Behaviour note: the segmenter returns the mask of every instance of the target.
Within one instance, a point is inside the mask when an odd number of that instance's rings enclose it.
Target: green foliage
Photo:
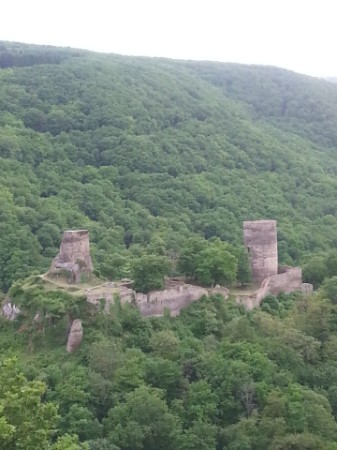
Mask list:
[[[0,43],[0,291],[6,292],[22,311],[18,322],[0,321],[0,400],[0,447],[4,449],[181,450],[336,449],[337,357],[336,261],[337,225],[336,208],[337,85],[277,69],[226,64],[175,61],[103,55],[67,49]],[[57,251],[64,228],[89,228],[95,271],[108,279],[134,277],[136,289],[143,292],[162,287],[166,274],[184,275],[203,284],[251,282],[247,255],[242,246],[242,220],[268,217],[277,218],[280,263],[303,265],[305,279],[321,289],[313,296],[291,295],[265,298],[260,310],[248,311],[217,295],[194,302],[177,317],[143,319],[137,309],[117,301],[107,314],[92,308],[79,296],[42,288],[40,276],[25,277],[46,270]],[[69,323],[74,317],[83,319],[84,337],[81,347],[71,355],[64,352]],[[17,355],[20,366],[5,358]]]
[[[320,286],[324,279],[327,275],[327,270],[325,258],[324,256],[317,256],[319,255],[311,257],[304,265],[303,267],[304,281],[312,283],[315,289]]]
[[[271,449],[293,447],[333,450],[337,437],[336,408],[337,389],[336,322],[336,305],[323,293],[328,279],[314,296],[308,297],[297,294],[266,298],[261,309],[247,311],[219,295],[206,297],[184,309],[178,317],[143,319],[132,305],[117,303],[111,307],[109,314],[78,309],[76,314],[84,323],[84,339],[80,348],[72,354],[65,355],[66,334],[64,330],[66,313],[55,315],[52,323],[45,323],[44,336],[36,347],[31,345],[41,333],[41,327],[31,325],[32,312],[41,301],[33,302],[34,296],[39,297],[40,291],[35,288],[25,298],[18,283],[11,291],[14,300],[21,298],[21,323],[0,322],[1,354],[20,354],[20,370],[15,366],[2,372],[0,399],[0,436],[3,441],[2,448],[12,450],[9,444],[16,434],[21,436],[19,417],[31,429],[43,429],[38,433],[28,433],[32,442],[25,443],[25,449],[36,444],[36,439],[45,439],[45,448],[134,450],[163,449],[176,450],[230,448]],[[45,292],[46,305],[53,304],[55,292]],[[16,328],[21,340],[12,338]],[[38,378],[44,381],[27,381]],[[49,409],[51,416],[44,416]]]
[[[78,438],[75,436],[65,435],[59,438],[58,438],[57,442],[53,445],[52,449],[55,450],[88,450],[90,449],[89,445],[85,444],[80,444]]]
[[[196,279],[201,283],[206,285],[223,284],[231,284],[236,280],[237,266],[237,260],[235,256],[229,252],[227,244],[219,242],[213,242],[207,246],[207,248],[200,253],[195,271]]]
[[[24,450],[48,449],[59,450],[73,450],[88,449],[88,447],[80,445],[76,436],[65,435],[59,438],[56,443],[52,445],[51,439],[55,433],[58,420],[57,407],[53,404],[49,402],[43,402],[42,398],[45,394],[46,390],[46,386],[40,381],[28,381],[24,375],[19,371],[17,362],[13,359],[7,359],[0,365],[0,445],[3,450],[21,449]]]
[[[326,279],[324,281],[322,285],[322,294],[330,300],[333,302],[331,303],[337,304],[337,276],[333,276],[332,278]]]
[[[308,255],[304,257],[303,272],[304,280],[313,284],[315,288],[319,287],[326,278],[337,276],[337,250],[333,249],[326,253],[318,255],[310,256]]]
[[[126,401],[116,406],[110,410],[108,417],[105,422],[106,433],[111,442],[126,450],[139,449],[155,450],[160,449],[174,450],[178,432],[176,418],[169,411],[168,407],[161,398],[161,392],[157,390],[151,390],[143,386],[126,395]]]
[[[237,268],[238,264],[237,259],[229,245],[219,240],[206,241],[199,238],[192,238],[187,241],[186,245],[182,250],[178,263],[178,267],[183,274],[191,278],[204,285],[225,284],[231,284],[236,280]],[[241,278],[244,279],[245,261],[242,259],[242,269]],[[249,278],[248,271],[246,275],[247,280]]]
[[[18,370],[15,360],[5,360],[0,369],[0,401],[2,413],[1,421],[3,426],[7,425],[4,431],[4,435],[0,436],[1,447],[10,449],[13,448],[32,450],[38,448],[46,448],[52,436],[55,432],[55,427],[57,419],[57,409],[52,403],[42,403],[41,399],[46,389],[42,382],[36,381],[29,382]]]
[[[328,277],[332,277],[337,275],[337,250],[334,249],[329,252],[328,253],[326,257],[326,261],[325,261],[327,269],[327,275]]]
[[[251,267],[249,261],[248,253],[246,249],[242,248],[238,250],[238,264],[237,279],[242,285],[246,284],[250,284],[252,282],[252,278]]]
[[[198,260],[199,262],[201,252],[207,247],[207,241],[201,238],[190,238],[187,239],[183,248],[180,253],[180,256],[178,262],[178,267],[181,272],[185,275],[190,278],[195,278],[196,274],[196,269],[198,265]]]
[[[0,42],[0,289],[7,292],[14,281],[24,278],[35,270],[42,272],[47,269],[58,248],[62,231],[67,228],[86,227],[90,232],[92,253],[97,273],[109,279],[129,277],[132,259],[148,254],[167,256],[173,264],[173,270],[183,248],[190,246],[191,254],[181,255],[179,265],[184,273],[193,278],[199,238],[217,237],[238,249],[242,242],[242,220],[272,217],[278,219],[280,263],[298,263],[305,256],[328,251],[337,244],[337,221],[334,207],[337,167],[334,150],[337,140],[337,85],[273,68],[249,67],[230,64],[202,63],[101,55],[83,51]],[[232,279],[232,274],[217,273],[218,260],[211,262],[207,254],[208,263],[199,270],[199,278],[210,284],[216,279]],[[244,254],[234,251],[238,264],[237,280],[244,284],[250,281]],[[317,285],[323,281],[321,270],[314,261],[313,268],[307,267],[308,277]],[[327,276],[337,275],[331,258]],[[189,238],[197,242],[186,245]]]
[[[131,272],[134,283],[134,289],[137,291],[146,293],[152,290],[161,289],[164,287],[164,278],[169,272],[171,267],[170,262],[165,256],[145,255],[140,258],[132,260]]]

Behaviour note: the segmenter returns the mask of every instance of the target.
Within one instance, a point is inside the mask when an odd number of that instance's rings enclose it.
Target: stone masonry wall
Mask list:
[[[170,310],[172,316],[177,316],[182,308],[184,308],[194,301],[199,300],[204,295],[208,296],[208,291],[205,289],[198,286],[185,284],[160,291],[153,291],[146,294],[136,293],[135,298],[136,304],[140,310],[141,314],[144,316],[163,316],[165,308]]]
[[[64,232],[58,255],[53,259],[51,270],[59,269],[63,269],[75,272],[83,273],[92,273],[93,269],[93,266],[90,254],[89,234],[87,230],[68,230]]]
[[[260,283],[268,277],[278,273],[278,259],[276,220],[259,220],[257,221],[245,221],[243,225],[244,243],[247,249],[249,256],[252,272],[253,283]]]
[[[220,286],[207,290],[201,287],[183,283],[174,284],[163,290],[152,291],[147,294],[137,293],[128,287],[111,282],[109,282],[97,287],[89,289],[86,293],[88,301],[93,304],[98,305],[102,298],[106,301],[105,310],[109,311],[109,305],[113,304],[115,295],[119,296],[122,303],[134,303],[139,309],[142,315],[147,317],[152,316],[163,316],[165,309],[170,310],[172,316],[177,316],[180,312],[180,310],[186,307],[191,303],[200,299],[203,295],[220,294],[226,299],[229,295],[229,290]]]
[[[279,272],[277,275],[270,277],[269,286],[269,290],[271,295],[277,295],[282,292],[287,293],[298,291],[302,290],[302,269],[299,267],[279,266]]]
[[[281,273],[268,277],[263,281],[258,289],[251,296],[239,295],[236,299],[237,303],[243,304],[250,310],[260,305],[261,301],[268,295],[277,295],[283,292],[288,293],[299,291],[309,292],[310,290],[307,286],[303,286],[302,279],[302,272],[301,268],[297,267],[280,266],[279,270]]]

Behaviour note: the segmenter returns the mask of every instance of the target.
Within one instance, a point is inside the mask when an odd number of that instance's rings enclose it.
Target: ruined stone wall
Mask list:
[[[313,293],[313,285],[309,283],[302,283],[302,289],[301,289],[303,294],[305,295],[309,295]]]
[[[54,259],[52,265],[52,270],[58,268],[63,268],[66,270],[70,270],[88,273],[92,273],[93,267],[90,252],[89,235],[87,230],[68,230],[64,232],[58,255]]]
[[[236,296],[236,302],[243,305],[249,310],[250,310],[260,305],[261,302],[263,298],[270,294],[269,287],[270,278],[268,276],[261,284],[260,286],[253,294],[249,295],[240,295]]]
[[[278,260],[277,237],[277,224],[275,220],[259,220],[257,221],[245,221],[243,225],[244,243],[248,252],[252,272],[253,283],[260,283],[268,277],[278,274]]]
[[[194,301],[199,300],[204,295],[208,296],[208,291],[200,287],[186,284],[185,284],[160,291],[153,291],[146,294],[136,293],[135,298],[136,304],[140,310],[141,314],[144,316],[162,316],[165,309],[169,309],[172,316],[177,316],[182,308],[184,308]]]
[[[214,294],[219,293],[227,298],[229,294],[228,289],[222,287],[214,288],[209,291],[201,287],[182,283],[177,285],[171,286],[164,290],[152,291],[147,294],[138,293],[127,287],[123,286],[119,286],[115,283],[106,283],[98,287],[89,289],[86,293],[88,301],[93,304],[97,305],[102,298],[106,301],[106,309],[108,312],[109,305],[113,303],[116,294],[120,297],[121,303],[133,302],[139,309],[143,316],[163,316],[165,308],[170,310],[172,316],[178,315],[181,309],[186,307],[194,301],[198,300],[204,295]]]
[[[298,291],[309,292],[311,288],[303,287],[302,278],[302,272],[301,268],[297,267],[280,266],[279,270],[281,273],[268,277],[263,281],[258,289],[250,296],[239,295],[236,299],[237,303],[245,305],[250,310],[260,305],[261,301],[268,295],[277,295],[283,292],[286,293],[290,293]]]
[[[122,304],[125,303],[130,303],[134,301],[135,297],[135,292],[131,289],[127,287],[123,286],[118,286],[118,284],[114,282],[107,282],[102,285],[88,289],[86,292],[87,300],[94,305],[98,305],[103,298],[106,302],[105,306],[105,310],[107,313],[109,309],[109,305],[114,303],[115,296],[119,297]]]
[[[302,290],[302,270],[300,267],[296,267],[280,266],[279,270],[279,274],[274,276],[270,277],[269,286],[269,292],[273,295],[277,295],[282,292],[287,293],[298,291]]]

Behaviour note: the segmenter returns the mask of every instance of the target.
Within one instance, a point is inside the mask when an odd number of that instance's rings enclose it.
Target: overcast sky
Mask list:
[[[1,12],[0,40],[67,46],[130,55],[163,56],[172,58],[208,60],[274,65],[315,76],[337,76],[336,44],[337,40],[337,0],[331,0],[80,0],[2,0]]]

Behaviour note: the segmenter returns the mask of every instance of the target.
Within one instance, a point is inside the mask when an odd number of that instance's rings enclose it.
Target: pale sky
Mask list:
[[[1,15],[0,40],[74,47],[97,51],[130,55],[160,56],[172,58],[206,60],[272,65],[315,76],[337,76],[337,58],[336,54],[337,34],[337,0],[171,0],[1,0]]]

